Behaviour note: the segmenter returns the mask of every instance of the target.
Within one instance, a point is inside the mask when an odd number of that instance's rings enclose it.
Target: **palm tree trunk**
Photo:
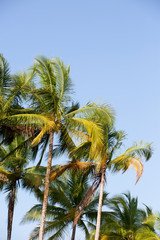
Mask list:
[[[101,182],[100,192],[99,199],[98,211],[97,218],[96,231],[95,236],[95,240],[98,240],[99,238],[100,229],[101,221],[101,213],[102,209],[103,193],[104,186],[105,174],[105,167],[102,169]]]
[[[51,167],[53,151],[53,137],[54,133],[52,129],[50,132],[49,149],[48,160],[47,164],[47,168],[45,180],[45,186],[44,195],[42,211],[40,227],[39,236],[39,240],[43,240],[44,233],[45,221],[47,208],[48,200],[49,189],[50,177]]]
[[[76,227],[76,223],[75,225],[73,221],[73,227],[71,240],[75,240]]]
[[[16,185],[16,181],[13,182],[11,193],[10,191],[9,195],[9,199],[8,210],[8,219],[7,234],[7,240],[11,240],[12,225],[13,219],[14,208],[15,198]]]

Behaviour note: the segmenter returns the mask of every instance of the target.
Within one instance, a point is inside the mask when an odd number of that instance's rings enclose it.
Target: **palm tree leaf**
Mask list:
[[[35,68],[36,72],[37,72],[41,79],[41,83],[46,86],[46,85],[49,86],[51,92],[54,93],[55,91],[55,87],[56,81],[53,68],[52,69],[52,64],[50,60],[46,58],[41,56],[41,57],[36,59],[37,63],[38,63],[36,67]]]
[[[152,155],[153,152],[152,145],[153,144],[149,143],[144,144],[142,140],[139,144],[135,144],[131,147],[126,150],[125,154],[130,156],[131,155],[136,155],[142,158],[143,157],[146,159],[144,160],[149,160]]]
[[[136,172],[137,174],[137,178],[136,183],[137,183],[143,172],[143,165],[140,158],[133,157],[131,156],[127,156],[124,154],[121,155],[110,162],[109,166],[112,166],[113,164],[113,171],[116,172],[122,170],[123,172],[123,173],[128,170],[129,167],[132,166]]]
[[[65,67],[64,65],[62,61],[61,63],[59,59],[53,59],[52,62],[54,67],[54,71],[56,79],[56,91],[58,95],[59,100],[58,102],[58,106],[60,106],[62,102],[71,100],[70,99],[69,97],[69,93],[71,93],[72,89],[72,85],[73,87],[71,80],[69,76],[69,74],[70,67]]]
[[[56,130],[57,130],[57,128],[54,121],[52,120],[50,116],[49,117],[45,115],[39,114],[17,114],[19,115],[15,115],[6,117],[6,120],[10,120],[10,121],[14,120],[13,125],[16,120],[16,124],[26,125],[35,127],[40,128],[43,126],[47,127],[48,128],[52,128]]]
[[[70,162],[70,163],[59,167],[51,171],[51,177],[50,175],[51,180],[53,180],[58,177],[62,175],[66,170],[71,168],[72,169],[86,169],[84,168],[92,167],[92,163],[88,162],[84,162],[77,161],[73,162]]]
[[[1,95],[7,95],[8,91],[9,93],[10,88],[12,85],[12,81],[10,73],[9,65],[5,58],[4,58],[2,54],[0,54],[0,91]]]
[[[124,172],[131,166],[134,168],[137,174],[137,178],[136,183],[137,183],[142,174],[143,170],[143,165],[141,161],[142,156],[143,158],[144,156],[147,161],[151,156],[152,154],[152,149],[151,144],[143,144],[143,142],[140,142],[138,145],[136,144],[126,150],[124,154],[122,154],[111,161],[108,165],[109,167],[112,166],[113,166],[113,170],[114,172],[122,170]]]
[[[8,155],[6,152],[6,154],[0,161],[1,162],[2,162],[9,157],[14,154],[17,150],[21,150],[23,147],[27,147],[27,145],[26,144],[33,138],[31,137],[26,140],[22,142],[16,147],[9,152]]]

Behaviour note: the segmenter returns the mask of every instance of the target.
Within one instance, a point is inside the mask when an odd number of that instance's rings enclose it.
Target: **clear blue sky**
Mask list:
[[[130,171],[126,174],[108,175],[106,190],[110,192],[111,195],[129,190],[134,195],[139,195],[139,201],[153,207],[153,209],[160,211],[160,193],[159,189],[160,177],[160,96],[159,92],[160,88],[160,0],[105,0],[101,1],[89,0],[74,1],[34,0],[23,1],[17,0],[0,0],[0,50],[9,62],[11,66],[12,73],[26,69],[33,63],[33,58],[39,55],[44,55],[48,57],[59,56],[66,64],[71,66],[71,76],[75,85],[75,100],[79,100],[83,106],[87,101],[94,101],[99,100],[111,104],[117,112],[117,128],[125,130],[128,134],[128,139],[126,142],[126,147],[130,146],[134,141],[139,141],[143,139],[148,142],[153,142],[155,151],[153,156],[149,163],[144,163],[144,173],[137,185],[134,184],[136,177],[134,172]],[[18,196],[18,202],[15,211],[15,215],[13,229],[13,240],[27,240],[33,224],[22,226],[17,225],[25,213],[35,202],[34,198],[25,192],[20,192]],[[6,204],[0,193],[0,206],[1,210],[0,231],[0,240],[6,239],[6,227],[7,223]]]

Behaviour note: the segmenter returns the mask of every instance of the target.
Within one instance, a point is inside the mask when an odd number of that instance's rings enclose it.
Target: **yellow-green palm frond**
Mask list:
[[[19,74],[14,75],[14,91],[17,91],[18,90],[25,99],[26,97],[29,93],[35,89],[34,78],[35,80],[35,72],[33,69],[32,71],[17,73]]]
[[[126,238],[122,238],[122,235],[118,233],[111,232],[107,231],[109,232],[106,231],[105,235],[102,234],[100,237],[100,240],[117,240],[128,239]]]
[[[7,113],[7,111],[9,111],[8,113],[11,114],[11,112],[16,106],[19,110],[20,107],[21,109],[20,104],[22,101],[22,99],[27,99],[31,91],[31,89],[34,89],[34,85],[33,81],[35,74],[33,71],[32,72],[26,73],[27,72],[20,73],[16,75],[12,76],[12,83],[10,87],[10,91],[8,93],[7,98],[3,104],[3,108],[2,109],[3,113]]]
[[[157,233],[153,231],[148,227],[143,227],[139,229],[136,234],[135,240],[145,240],[143,239],[148,240],[160,240],[160,238]]]
[[[113,171],[116,172],[122,170],[123,172],[123,173],[128,170],[129,167],[134,167],[132,168],[136,171],[137,177],[136,183],[137,183],[142,174],[143,170],[143,165],[140,158],[138,158],[135,156],[131,157],[133,156],[127,156],[124,154],[123,154],[119,156],[110,162],[108,166],[113,166]]]
[[[30,126],[40,129],[44,127],[48,129],[52,129],[53,128],[56,132],[57,128],[57,127],[55,123],[54,119],[52,119],[52,116],[48,116],[40,114],[19,114],[15,115],[6,117],[6,120],[9,120],[12,125],[15,125]]]
[[[94,103],[90,103],[92,104],[87,104],[87,105],[81,108],[69,113],[65,115],[65,118],[71,117],[79,117],[83,118],[92,119],[93,121],[97,121],[101,119],[101,123],[103,119],[103,122],[109,126],[112,126],[114,122],[114,113],[112,108],[108,105],[97,105]]]
[[[32,146],[36,146],[41,140],[45,133],[49,133],[51,129],[52,130],[55,132],[59,131],[58,130],[56,125],[54,121],[50,122],[52,121],[48,122],[48,125],[42,128],[40,132],[34,139],[31,144]]]
[[[138,144],[135,143],[132,147],[131,147],[126,150],[125,154],[128,155],[136,155],[140,157],[141,159],[142,157],[146,160],[149,160],[151,157],[153,153],[153,150],[152,143],[143,143],[143,141],[142,141]]]
[[[112,109],[107,105],[108,106],[102,105],[97,105],[93,103],[71,112],[70,112],[64,116],[64,120],[66,121],[68,128],[70,131],[73,137],[77,135],[78,137],[76,147],[81,147],[84,143],[88,142],[92,143],[89,149],[89,156],[87,156],[91,159],[94,159],[94,161],[99,162],[100,158],[101,158],[100,153],[102,150],[104,142],[103,128],[103,124],[106,124],[108,127],[113,125],[114,119],[114,115]],[[75,129],[79,131],[83,133],[78,135],[74,132],[74,128]]]
[[[154,214],[153,215],[152,210],[143,222],[143,227],[147,227],[153,232],[160,233],[160,216],[158,212],[158,214]],[[150,208],[149,210],[151,210]]]
[[[86,142],[90,142],[89,134],[84,132],[77,129],[70,128],[69,131],[70,129],[71,136],[73,132],[73,138],[75,135],[78,142],[83,142],[81,143]]]
[[[11,95],[5,102],[3,106],[2,112],[3,111],[5,117],[6,112],[8,115],[7,110],[10,110],[11,106],[11,105],[13,102],[15,98],[16,93],[18,93],[18,89],[17,92]]]
[[[79,132],[80,131],[85,132],[83,133],[88,134],[89,138],[89,142],[91,142],[90,154],[90,158],[92,159],[96,159],[96,158],[99,154],[99,152],[103,144],[103,135],[102,130],[100,124],[94,122],[90,120],[81,118],[71,118],[66,121],[68,129],[70,130],[70,134],[73,135],[71,136],[77,140],[77,128]],[[82,142],[78,142],[77,145],[81,145],[82,143],[86,142],[86,137],[84,134],[85,138],[84,140],[84,136],[82,141],[82,134],[81,137]],[[78,141],[80,138],[80,134],[78,134]],[[76,129],[76,131],[73,130]]]
[[[47,127],[43,127],[45,128],[42,128],[40,132],[34,139],[31,144],[31,146],[35,146],[39,143],[40,143],[41,140],[45,133],[49,133],[51,129],[53,129],[53,127],[51,128]]]
[[[143,170],[142,158],[144,157],[148,161],[152,154],[152,148],[151,144],[143,144],[143,142],[141,142],[137,145],[138,144],[134,144],[133,146],[126,150],[124,154],[122,154],[111,161],[108,166],[110,167],[110,166],[112,167],[114,172],[122,170],[124,172],[131,166],[134,168],[137,174],[137,178],[136,183],[137,183],[142,174]]]

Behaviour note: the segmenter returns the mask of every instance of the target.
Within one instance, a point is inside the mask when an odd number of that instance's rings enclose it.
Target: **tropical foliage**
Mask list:
[[[31,167],[27,168],[27,166],[31,160],[31,150],[26,146],[20,149],[18,149],[12,153],[13,150],[17,148],[17,146],[24,142],[23,138],[20,136],[16,136],[10,145],[6,146],[2,145],[0,147],[0,159],[6,158],[5,159],[5,160],[0,163],[0,172],[4,177],[1,181],[1,190],[8,193],[7,197],[8,203],[8,235],[7,239],[10,240],[11,238],[12,225],[13,219],[14,207],[16,198],[16,194],[18,189],[20,187],[20,183],[25,189],[30,189],[31,192],[34,188],[34,191],[38,191],[40,186],[42,185],[42,181],[44,177],[45,171],[40,171],[40,169],[35,169],[35,167]]]
[[[11,240],[12,224],[17,191],[19,187],[25,188],[34,194],[40,203],[28,211],[23,221],[37,221],[41,224],[31,233],[31,239],[43,240],[44,233],[49,239],[64,239],[70,226],[72,229],[71,240],[75,239],[77,228],[81,229],[87,239],[124,239],[128,240],[159,239],[159,215],[154,215],[148,207],[144,210],[138,208],[138,198],[132,198],[130,194],[126,194],[109,199],[104,191],[104,186],[106,178],[106,170],[116,172],[120,171],[125,172],[131,166],[136,170],[138,181],[143,171],[142,158],[149,160],[152,154],[152,145],[141,142],[130,147],[122,154],[118,154],[124,142],[126,134],[115,129],[115,119],[113,109],[108,105],[102,104],[88,103],[83,107],[73,101],[73,85],[70,75],[70,68],[57,58],[50,58],[40,57],[36,59],[30,70],[13,75],[10,72],[9,64],[0,53],[0,190],[7,193],[8,198],[8,215],[7,240]],[[53,158],[59,161],[61,155],[66,157],[65,164],[55,165]],[[44,166],[44,159],[47,159],[47,166]],[[100,193],[96,191],[100,185]],[[102,205],[105,207],[102,212]]]
[[[153,215],[152,211],[149,207],[145,206],[145,209],[140,209],[138,206],[138,198],[131,197],[131,193],[127,193],[122,195],[116,196],[108,200],[108,206],[111,212],[108,216],[103,218],[103,221],[101,229],[100,238],[102,240],[113,240],[111,239],[120,240],[127,240],[154,239],[159,239],[159,237],[157,233],[159,221],[159,217],[155,215]]]
[[[76,210],[76,209],[83,197],[83,196],[89,187],[89,174],[83,171],[76,172],[72,170],[66,174],[57,181],[51,183],[49,195],[49,203],[47,209],[47,219],[45,229],[45,233],[48,237],[48,239],[64,239],[66,233],[69,228],[73,226]],[[85,236],[88,240],[90,236],[89,231],[96,226],[94,224],[96,218],[98,199],[98,193],[92,199],[89,205],[84,210],[76,225],[72,230],[71,239],[75,239],[75,233],[77,227],[81,229],[85,234]],[[32,221],[39,221],[41,216],[42,204],[38,204],[33,207],[25,216],[23,222]],[[36,227],[31,235],[31,239],[37,239],[39,232],[39,227]],[[37,198],[41,201],[41,195],[37,194]],[[104,217],[108,212],[103,212]],[[108,195],[104,192],[105,197]]]
[[[138,143],[140,144],[135,144],[131,147],[127,149],[124,153],[116,157],[116,153],[121,147],[125,136],[124,132],[120,131],[116,132],[113,128],[109,128],[104,124],[103,119],[98,120],[101,121],[103,125],[103,144],[100,152],[98,158],[99,156],[99,160],[97,163],[97,158],[94,162],[95,167],[97,170],[96,179],[94,182],[97,186],[100,184],[99,206],[98,210],[97,221],[97,226],[96,231],[95,240],[99,239],[100,226],[101,220],[101,213],[102,207],[103,193],[104,185],[106,177],[106,169],[111,170],[114,172],[121,171],[121,169],[124,173],[131,165],[136,171],[137,175],[137,183],[143,171],[142,158],[144,157],[148,161],[152,154],[152,151],[151,144],[145,144],[142,142]],[[80,146],[81,154],[87,158],[89,158],[88,152],[86,152],[86,145],[85,148]],[[81,206],[81,209],[78,211],[77,216],[77,220],[84,207]],[[75,152],[79,154],[79,146],[75,151]],[[82,200],[82,206],[86,206],[84,205]],[[95,191],[93,190],[90,192],[92,193]],[[88,148],[90,147],[88,144]],[[96,191],[97,187],[95,187]],[[93,189],[93,184],[92,187]],[[89,197],[88,200],[90,199]]]

